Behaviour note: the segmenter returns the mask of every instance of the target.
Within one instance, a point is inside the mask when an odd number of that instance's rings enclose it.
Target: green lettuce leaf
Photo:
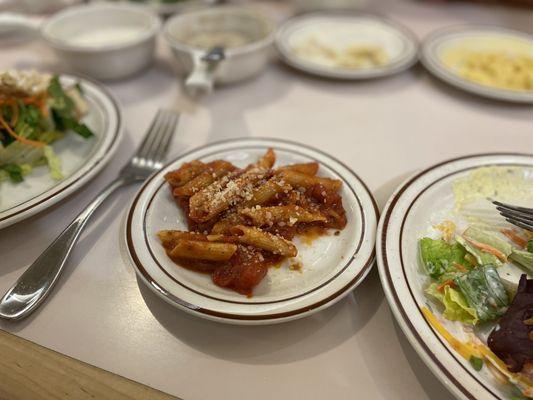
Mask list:
[[[491,321],[496,319],[504,314],[509,304],[509,299],[501,280],[494,266],[488,265],[478,267],[473,269],[467,273],[457,277],[454,281],[458,288],[464,296],[469,306],[475,310],[480,322]]]
[[[8,177],[11,181],[15,183],[22,182],[23,180],[23,173],[22,169],[19,165],[15,164],[7,164],[0,167],[0,168],[3,172],[7,173]]]
[[[63,175],[61,171],[61,161],[50,146],[45,146],[43,150],[45,159],[46,159],[52,178],[56,180],[60,180],[63,179]]]
[[[0,166],[0,182],[10,180],[14,183],[18,183],[24,181],[24,176],[28,174],[32,170],[32,166],[28,164],[8,164]]]
[[[445,308],[443,314],[444,318],[453,321],[459,321],[467,324],[474,325],[478,322],[477,314],[475,309],[469,306],[465,297],[461,292],[449,286],[445,286],[443,293],[437,289],[439,285],[436,283],[431,283],[426,290],[426,294],[427,294],[441,303]]]
[[[481,243],[486,244],[502,252],[507,257],[512,253],[513,247],[510,243],[485,230],[472,226],[467,229],[463,234],[464,237],[468,238]]]
[[[459,272],[454,265],[455,263],[460,264],[467,268],[471,268],[472,264],[464,258],[467,253],[464,247],[458,243],[450,244],[441,239],[422,238],[419,243],[421,257],[427,273],[430,277],[436,280],[442,279],[445,275],[448,278],[452,277]]]
[[[88,138],[94,135],[93,133],[85,124],[78,122],[76,115],[76,106],[74,100],[67,95],[60,83],[58,76],[54,76],[51,80],[48,88],[48,92],[50,96],[50,105],[52,112],[52,116],[57,128],[61,131],[70,129],[77,133],[83,137]]]
[[[511,260],[519,264],[527,269],[531,272],[533,273],[533,253],[526,251],[518,250],[514,249],[510,256]]]
[[[490,265],[501,266],[502,262],[498,258],[492,254],[482,251],[476,248],[469,243],[461,236],[457,235],[455,239],[460,244],[465,248],[467,252],[471,254],[476,260],[478,264],[482,266],[486,265]]]

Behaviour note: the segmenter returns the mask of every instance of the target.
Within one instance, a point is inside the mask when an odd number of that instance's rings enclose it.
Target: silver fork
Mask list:
[[[514,225],[519,227],[533,232],[533,209],[524,207],[515,206],[504,203],[497,201],[492,201],[492,202],[503,217],[509,222]]]
[[[11,320],[22,319],[32,313],[43,301],[50,292],[57,281],[65,266],[66,262],[84,227],[97,208],[116,190],[121,187],[144,180],[162,167],[170,143],[178,122],[179,115],[169,110],[159,110],[137,152],[121,170],[118,177],[99,193],[89,204],[54,241],[23,274],[0,301],[0,317]]]

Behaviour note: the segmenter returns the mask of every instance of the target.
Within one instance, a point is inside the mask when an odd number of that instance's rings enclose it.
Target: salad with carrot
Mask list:
[[[425,293],[445,321],[440,320],[427,306],[422,311],[427,320],[453,348],[469,361],[475,370],[487,369],[501,384],[509,386],[512,399],[524,399],[533,397],[533,279],[528,278],[533,274],[533,233],[509,226],[501,227],[472,224],[460,233],[452,220],[446,220],[435,226],[441,237],[425,237],[419,240],[419,251],[424,271],[430,277]],[[460,339],[444,326],[447,319],[462,325],[465,339]]]
[[[88,110],[88,106],[84,99],[83,90],[79,84],[68,87],[62,86],[58,75],[41,74],[33,71],[0,71],[0,181],[22,182],[25,176],[31,172],[33,168],[42,165],[48,166],[52,178],[60,181],[63,177],[61,169],[61,161],[50,145],[72,132],[86,139],[91,138],[94,134],[81,120]]]

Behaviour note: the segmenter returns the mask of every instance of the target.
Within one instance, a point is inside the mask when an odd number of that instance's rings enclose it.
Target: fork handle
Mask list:
[[[12,320],[22,319],[32,313],[44,300],[54,286],[63,270],[67,260],[84,227],[97,208],[116,190],[132,181],[119,177],[103,189],[69,225],[23,274],[0,301],[0,317]]]

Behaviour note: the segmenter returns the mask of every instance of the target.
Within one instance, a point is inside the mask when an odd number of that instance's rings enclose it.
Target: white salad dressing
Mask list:
[[[145,30],[134,26],[117,26],[115,27],[105,27],[94,30],[80,32],[72,36],[67,39],[68,43],[73,45],[89,47],[102,47],[122,44],[134,41],[144,34]]]

